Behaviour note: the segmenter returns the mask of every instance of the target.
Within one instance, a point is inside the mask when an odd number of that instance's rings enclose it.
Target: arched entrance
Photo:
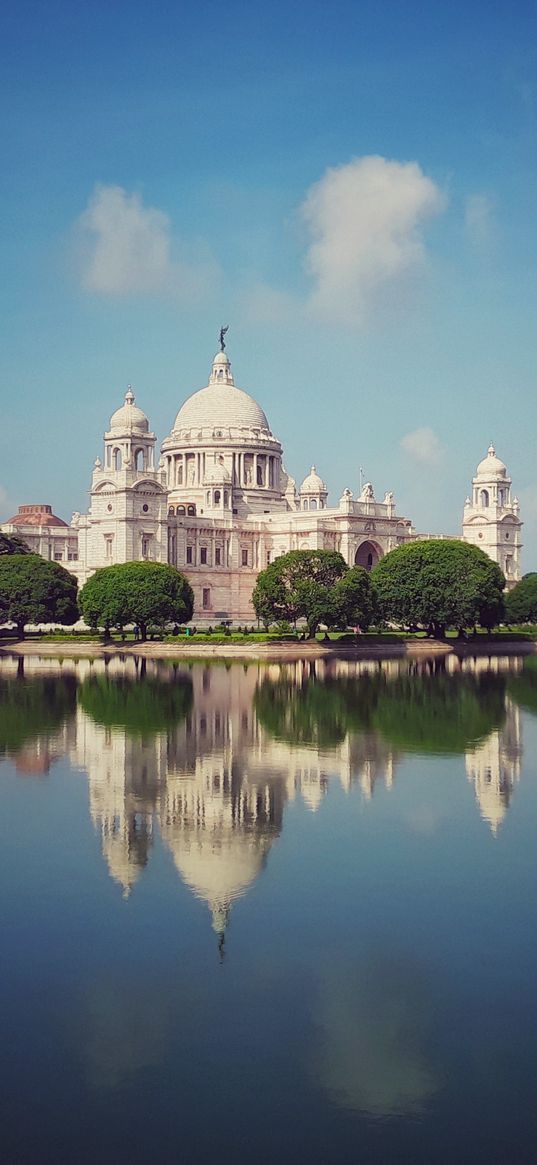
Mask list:
[[[360,566],[369,571],[376,565],[382,556],[379,547],[369,541],[364,541],[358,548],[355,554],[354,565]]]

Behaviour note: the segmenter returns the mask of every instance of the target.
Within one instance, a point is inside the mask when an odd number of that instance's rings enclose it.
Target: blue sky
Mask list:
[[[4,16],[2,35],[3,182],[2,189],[2,420],[0,442],[0,517],[7,518],[21,502],[48,501],[62,517],[86,507],[90,472],[110,416],[131,382],[161,441],[184,398],[206,382],[221,322],[230,323],[228,345],[237,383],[259,399],[284,446],[287,469],[300,480],[314,461],[336,500],[347,485],[356,490],[360,464],[380,496],[388,487],[419,530],[457,532],[469,481],[491,438],[512,474],[526,524],[524,569],[537,568],[537,476],[533,451],[536,423],[535,382],[537,271],[536,201],[537,15],[536,4],[371,2],[172,3],[75,5],[20,3]]]

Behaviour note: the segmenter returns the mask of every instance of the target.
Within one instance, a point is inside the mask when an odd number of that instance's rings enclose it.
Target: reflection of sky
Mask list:
[[[326,768],[326,790],[315,811],[300,796],[285,799],[281,829],[260,871],[234,906],[222,965],[208,915],[179,876],[172,854],[155,829],[149,862],[125,902],[102,859],[101,840],[88,819],[88,784],[64,757],[52,766],[46,779],[23,779],[10,761],[0,767],[0,915],[4,1012],[0,1025],[5,1142],[12,1158],[40,1162],[43,1142],[55,1146],[56,1159],[109,1162],[176,1161],[178,1143],[186,1161],[349,1161],[360,1151],[366,1160],[495,1160],[494,1143],[515,1144],[531,1160],[530,1126],[537,1064],[536,942],[533,918],[537,887],[535,832],[537,821],[537,720],[524,712],[522,776],[497,836],[479,816],[464,757],[400,757],[391,788],[378,780],[369,801],[359,783],[346,789],[338,778],[336,756]],[[257,755],[256,780],[269,756],[263,744]],[[279,767],[271,767],[270,781],[283,781]]]

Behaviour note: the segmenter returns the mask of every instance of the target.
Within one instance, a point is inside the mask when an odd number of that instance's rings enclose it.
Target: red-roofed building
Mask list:
[[[78,559],[78,531],[53,513],[51,506],[46,504],[28,504],[19,506],[17,514],[1,525],[5,534],[15,534],[23,540],[32,552],[37,553],[50,560],[59,562],[67,568],[75,570]]]

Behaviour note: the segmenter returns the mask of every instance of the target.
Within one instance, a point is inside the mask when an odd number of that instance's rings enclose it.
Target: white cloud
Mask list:
[[[168,216],[158,208],[145,206],[137,193],[128,193],[123,187],[98,185],[95,189],[87,208],[78,221],[78,231],[81,242],[80,275],[83,288],[89,292],[112,297],[147,295],[177,296],[182,294],[199,295],[215,271],[214,263],[206,256],[192,264],[180,262],[173,257],[173,240]]]
[[[494,206],[490,197],[484,193],[468,196],[465,206],[465,228],[470,239],[475,245],[483,247],[490,243],[495,232]]]
[[[364,156],[339,167],[328,169],[319,182],[311,187],[301,208],[301,213],[311,236],[305,266],[315,282],[309,306],[321,318],[336,322],[358,323],[378,304],[383,294],[396,281],[422,267],[427,257],[421,230],[426,221],[445,207],[445,197],[437,185],[425,175],[417,163],[392,161],[380,156]]]
[[[438,437],[431,427],[420,427],[404,436],[400,443],[401,447],[408,456],[418,464],[426,466],[436,465],[442,459],[444,450]]]

